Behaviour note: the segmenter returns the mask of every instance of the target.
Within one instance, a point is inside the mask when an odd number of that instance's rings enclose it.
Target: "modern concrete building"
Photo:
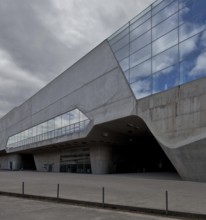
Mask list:
[[[79,172],[99,174],[126,172],[176,171],[185,180],[206,181],[206,23],[206,0],[158,0],[99,45],[41,90],[21,105],[12,110],[0,120],[0,163],[1,169],[35,169],[39,171],[72,172]]]

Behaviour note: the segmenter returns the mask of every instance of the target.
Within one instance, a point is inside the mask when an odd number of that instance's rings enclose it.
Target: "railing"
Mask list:
[[[39,142],[42,141],[66,135],[71,135],[75,133],[78,133],[84,130],[88,125],[90,121],[91,120],[87,119],[83,121],[82,121],[60,128],[50,131],[44,133],[19,141],[18,142],[7,145],[7,148],[15,148],[17,147],[26,145]]]

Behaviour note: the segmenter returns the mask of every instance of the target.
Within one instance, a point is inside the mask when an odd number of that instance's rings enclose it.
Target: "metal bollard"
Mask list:
[[[22,182],[22,195],[24,195],[24,182]]]
[[[102,206],[104,209],[105,201],[105,191],[103,186],[102,188]]]
[[[57,184],[57,198],[59,198],[59,184]]]
[[[166,215],[168,215],[168,191],[166,189],[165,194],[166,209]]]

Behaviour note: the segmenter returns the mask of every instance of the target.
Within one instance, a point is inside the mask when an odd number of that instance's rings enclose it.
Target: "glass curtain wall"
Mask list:
[[[82,112],[77,109],[73,110],[56,117],[49,120],[45,122],[30,128],[17,134],[10,137],[9,138],[7,143],[7,147],[9,148],[13,148],[45,140],[52,138],[61,136],[75,133],[83,131],[86,128],[90,121]]]
[[[177,86],[206,76],[206,0],[158,0],[107,39],[129,83],[137,99],[139,99]]]

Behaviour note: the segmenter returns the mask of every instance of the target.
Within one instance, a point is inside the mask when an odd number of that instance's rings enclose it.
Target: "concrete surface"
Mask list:
[[[167,91],[156,94],[137,101],[137,115],[142,118],[167,155],[181,177],[186,180],[193,181],[202,181],[206,182],[206,175],[205,171],[206,163],[205,137],[206,131],[206,119],[205,115],[206,111],[206,107],[205,103],[206,97],[206,77],[174,88]]]
[[[56,195],[57,184],[60,183],[60,197],[64,198],[88,201],[102,202],[102,187],[105,186],[105,203],[141,207],[161,209],[165,209],[165,190],[168,190],[169,196],[169,210],[195,213],[206,214],[206,184],[204,183],[181,181],[173,175],[169,181],[169,176],[167,174],[164,180],[164,175],[144,174],[140,175],[136,174],[106,175],[95,175],[60,173],[52,173],[30,172],[19,171],[13,172],[0,171],[0,191],[21,192],[22,180],[25,184],[25,193],[27,194],[42,195],[55,197]]]
[[[47,219],[52,220],[60,219],[79,220],[109,220],[107,219],[116,220],[126,220],[124,219],[131,220],[169,220],[170,218],[155,216],[144,215],[132,213],[121,212],[117,211],[113,211],[98,209],[67,205],[63,204],[59,204],[46,202],[36,201],[24,199],[13,198],[1,196],[0,199],[0,219],[9,220],[13,219],[20,220],[43,220]]]
[[[129,86],[119,66],[107,41],[104,41],[76,63],[64,72],[33,96],[21,105],[15,108],[2,118],[0,120],[0,130],[1,134],[0,139],[0,149],[3,150],[10,151],[6,147],[6,143],[9,137],[13,135],[52,118],[73,109],[78,108],[91,119],[94,120],[94,124],[98,124],[103,122],[112,120],[130,115],[133,111],[135,107],[135,99]]]

